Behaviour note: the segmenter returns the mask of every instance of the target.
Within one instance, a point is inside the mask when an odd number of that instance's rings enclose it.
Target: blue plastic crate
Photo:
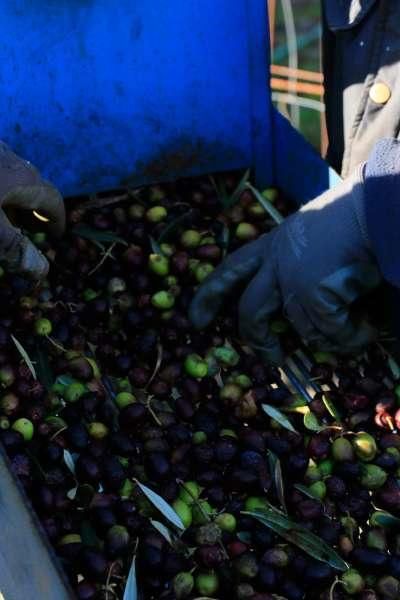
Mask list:
[[[2,4],[0,11],[3,32],[0,41],[0,93],[2,108],[0,112],[0,136],[18,152],[32,161],[67,195],[112,188],[127,184],[132,186],[184,176],[252,166],[261,185],[277,182],[290,190],[287,181],[296,181],[296,195],[301,201],[327,185],[326,167],[301,139],[283,139],[276,128],[269,92],[268,20],[266,0],[101,0],[16,0]],[[290,165],[281,167],[280,157],[290,153]],[[293,163],[293,155],[307,165]]]

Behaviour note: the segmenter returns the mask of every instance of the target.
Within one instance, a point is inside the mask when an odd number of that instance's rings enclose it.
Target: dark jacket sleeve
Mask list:
[[[382,138],[400,138],[400,2],[396,0],[321,0],[322,6],[323,42],[323,62],[326,112],[329,146],[327,158],[331,165],[344,177],[350,174],[359,163],[366,161],[376,141]]]
[[[383,276],[393,286],[400,288],[400,141],[393,139],[383,139],[376,144],[367,161],[364,173],[364,185],[366,218],[367,229],[372,248],[377,260]]]

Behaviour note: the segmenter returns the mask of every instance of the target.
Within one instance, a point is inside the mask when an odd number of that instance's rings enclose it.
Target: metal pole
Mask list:
[[[270,41],[271,53],[271,57],[272,57],[274,45],[275,30],[276,12],[276,0],[268,0],[268,7],[269,23]]]

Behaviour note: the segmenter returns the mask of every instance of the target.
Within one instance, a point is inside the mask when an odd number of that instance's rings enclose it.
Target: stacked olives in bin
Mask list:
[[[129,598],[134,584],[146,600],[211,598],[244,600],[359,599],[400,599],[400,437],[397,433],[400,388],[389,385],[393,375],[383,348],[373,346],[362,359],[339,359],[324,353],[315,354],[311,376],[322,387],[310,403],[284,386],[281,370],[261,363],[241,342],[237,333],[234,301],[206,332],[193,331],[186,314],[196,288],[229,252],[273,227],[270,217],[248,187],[235,194],[237,175],[223,175],[224,198],[206,177],[132,191],[116,204],[111,197],[69,208],[67,236],[53,245],[41,234],[33,238],[53,264],[47,282],[33,291],[21,278],[0,274],[0,437],[12,469],[22,484],[79,600]],[[300,342],[279,316],[273,325],[288,351]],[[286,216],[289,205],[272,189],[262,196]],[[277,526],[267,526],[255,517],[264,514],[275,515]],[[291,520],[300,530],[282,533],[282,519]],[[339,563],[317,548],[331,549]]]

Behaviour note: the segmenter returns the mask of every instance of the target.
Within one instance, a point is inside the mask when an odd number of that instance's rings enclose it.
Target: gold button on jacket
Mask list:
[[[376,82],[378,83],[373,84],[369,92],[370,99],[374,102],[378,104],[385,104],[390,98],[391,94],[391,90],[386,84],[381,82]]]

